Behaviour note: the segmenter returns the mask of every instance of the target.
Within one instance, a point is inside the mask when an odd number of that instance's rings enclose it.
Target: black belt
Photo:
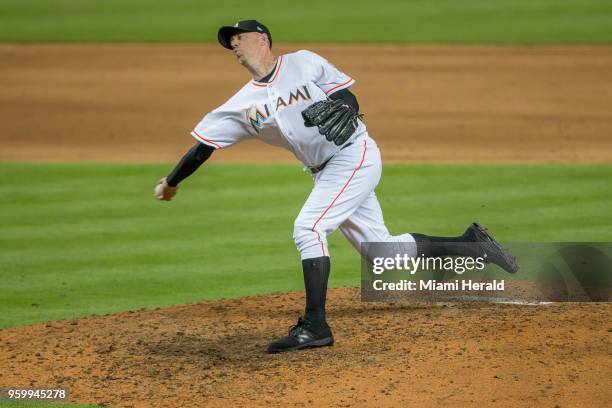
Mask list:
[[[317,166],[310,166],[308,167],[309,171],[313,174],[315,174],[323,170],[328,163],[333,157],[333,156],[331,157],[321,164]],[[339,151],[353,144],[353,142],[350,142],[341,147]]]

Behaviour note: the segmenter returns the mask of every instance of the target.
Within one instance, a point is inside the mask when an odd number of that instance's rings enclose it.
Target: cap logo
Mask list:
[[[238,27],[239,26],[239,22],[235,23],[233,27]]]
[[[263,29],[261,27],[257,26],[257,30],[262,31],[263,33]]]

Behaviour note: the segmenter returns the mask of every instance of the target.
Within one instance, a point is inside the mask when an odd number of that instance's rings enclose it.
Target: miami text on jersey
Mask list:
[[[283,98],[279,96],[276,103],[276,111],[279,111],[280,108],[283,108],[294,103],[297,103],[301,99],[305,101],[307,100],[311,100],[311,97],[307,88],[307,86],[303,86],[296,89],[295,92],[296,93],[289,91],[288,102],[286,102]]]
[[[263,124],[270,115],[270,109],[268,104],[259,105],[253,104],[249,108],[245,109],[247,122],[250,123],[254,130],[259,133],[259,130],[263,128]],[[281,96],[277,97],[275,110],[277,111],[300,101],[300,100],[305,101],[312,99],[307,87],[308,86],[301,86],[292,91],[290,91],[288,97],[284,98]]]

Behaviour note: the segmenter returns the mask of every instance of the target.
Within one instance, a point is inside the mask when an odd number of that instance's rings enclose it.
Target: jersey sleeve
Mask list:
[[[227,148],[251,136],[246,123],[244,110],[228,110],[222,106],[209,113],[199,122],[191,133],[194,138],[200,142],[217,149]]]
[[[338,69],[324,58],[313,52],[304,50],[299,52],[309,60],[312,65],[313,73],[313,82],[328,95],[340,90],[350,88],[356,81],[352,78]]]

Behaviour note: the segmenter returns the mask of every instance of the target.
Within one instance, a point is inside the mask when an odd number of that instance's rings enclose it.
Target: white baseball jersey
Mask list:
[[[380,179],[382,167],[380,153],[374,140],[369,137],[365,125],[360,121],[357,129],[351,137],[352,144],[342,149],[319,134],[317,127],[304,127],[301,111],[316,101],[323,100],[336,91],[352,86],[356,81],[343,73],[317,54],[304,50],[280,56],[268,82],[250,81],[224,104],[206,115],[190,134],[201,142],[218,149],[229,147],[247,138],[256,138],[273,145],[283,147],[293,152],[296,157],[307,166],[317,166],[329,160],[324,169],[313,175],[314,187],[294,223],[293,237],[302,259],[328,256],[327,236],[339,228],[352,245],[359,251],[361,242],[393,242],[400,246],[402,251],[413,256],[417,254],[411,234],[392,236],[385,225],[382,212],[374,190]]]
[[[274,70],[268,82],[250,81],[225,103],[206,115],[190,134],[199,141],[217,149],[226,148],[248,138],[255,138],[272,145],[289,149],[305,166],[318,166],[333,156],[341,148],[320,135],[317,127],[305,127],[301,112],[314,102],[327,99],[332,93],[352,86],[356,81],[340,71],[321,56],[309,51],[302,50],[297,52],[279,56]],[[366,131],[365,125],[359,120],[359,126],[352,136],[354,140]]]

